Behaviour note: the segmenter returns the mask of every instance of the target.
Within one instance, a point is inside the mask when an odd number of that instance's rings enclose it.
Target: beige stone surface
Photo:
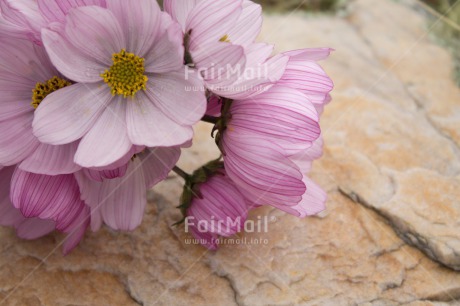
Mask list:
[[[330,46],[337,49],[324,66],[336,83],[333,102],[327,107],[322,123],[326,144],[324,157],[314,166],[313,177],[329,192],[328,211],[319,218],[298,219],[270,208],[261,208],[251,213],[252,220],[267,215],[269,233],[246,233],[239,236],[252,244],[222,246],[218,252],[209,252],[200,246],[187,244],[190,238],[181,227],[170,226],[180,218],[176,210],[182,182],[174,176],[157,186],[152,194],[143,225],[132,233],[117,233],[104,229],[97,233],[88,233],[81,245],[66,258],[60,254],[59,243],[63,237],[57,235],[31,242],[19,241],[10,229],[0,229],[0,304],[11,305],[364,305],[460,305],[460,273],[453,269],[460,269],[460,116],[460,92],[451,79],[451,58],[447,52],[432,42],[426,20],[412,1],[362,0],[353,2],[346,17],[328,16],[309,16],[299,12],[288,15],[266,15],[262,39],[276,43],[279,51],[305,47]],[[218,155],[209,136],[210,126],[201,123],[196,130],[195,148],[184,153],[180,164],[189,171]]]

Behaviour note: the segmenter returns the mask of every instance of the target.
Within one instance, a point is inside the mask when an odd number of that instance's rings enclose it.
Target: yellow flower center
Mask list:
[[[33,92],[31,105],[36,109],[43,100],[50,94],[58,90],[67,86],[72,85],[72,83],[66,80],[60,78],[56,76],[54,76],[54,77],[43,83],[38,82],[35,87],[32,91]]]
[[[113,54],[112,58],[113,64],[110,69],[105,71],[101,76],[111,89],[112,95],[120,95],[124,97],[132,97],[141,89],[145,90],[148,77],[145,75],[144,58],[139,57],[132,53],[128,53],[124,48],[119,53]]]
[[[221,42],[225,42],[229,43],[231,42],[228,35],[227,34],[225,35],[218,40]]]

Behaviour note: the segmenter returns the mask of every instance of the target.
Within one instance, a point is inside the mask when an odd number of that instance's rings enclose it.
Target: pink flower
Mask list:
[[[162,147],[177,146],[190,140],[193,134],[192,125],[199,121],[205,112],[206,100],[203,91],[187,91],[187,87],[201,87],[201,81],[195,77],[184,78],[182,36],[180,26],[173,22],[167,14],[161,12],[156,1],[146,0],[133,1],[107,0],[107,9],[94,6],[82,7],[70,10],[63,23],[53,23],[50,28],[42,30],[43,41],[52,62],[63,75],[72,80],[78,82],[48,96],[36,111],[33,125],[34,133],[41,142],[57,145],[70,143],[81,139],[74,160],[83,167],[103,167],[115,162],[127,154],[133,146]]]
[[[0,41],[2,48],[0,55],[0,104],[0,129],[5,132],[0,133],[0,165],[9,166],[19,164],[19,168],[26,171],[51,175],[72,173],[77,171],[81,168],[73,162],[74,156],[77,149],[78,143],[74,142],[60,146],[52,146],[40,143],[33,134],[32,125],[35,109],[42,101],[43,97],[59,88],[71,84],[56,71],[50,62],[43,48],[34,45],[28,41],[16,39],[8,39],[1,37]]]
[[[76,176],[81,188],[82,198],[91,208],[91,226],[93,231],[97,231],[104,223],[111,227],[112,229],[130,231],[135,229],[141,223],[147,201],[146,198],[146,192],[156,184],[165,179],[170,171],[177,162],[180,155],[180,147],[168,147],[166,148],[160,148],[146,149],[142,152],[137,154],[123,165],[116,169],[100,171],[86,170],[79,172]]]
[[[301,202],[309,188],[309,181],[293,157],[311,148],[320,135],[319,118],[314,107],[304,94],[295,89],[276,85],[266,92],[249,99],[232,101],[228,114],[222,114],[227,126],[218,137],[223,151],[225,168],[229,176],[250,202],[256,205],[270,205],[291,213],[298,211],[294,209]],[[297,207],[303,211],[308,208]]]
[[[15,228],[18,236],[23,239],[27,239],[32,240],[46,235],[55,229],[55,222],[51,220],[44,220],[37,218],[25,218],[19,210],[14,207],[10,200],[10,191],[11,179],[15,169],[15,167],[0,168],[0,225],[5,226],[11,226]]]
[[[313,160],[319,159],[322,155],[323,141],[321,136],[315,141],[314,141],[311,147],[292,156],[290,158],[296,165],[302,174],[302,181],[307,187],[307,189],[299,203],[291,207],[286,207],[285,211],[291,214],[296,215],[302,218],[306,216],[315,215],[325,210],[326,208],[325,204],[327,199],[327,194],[321,187],[308,177],[308,175],[311,170]]]
[[[223,172],[218,172],[204,183],[198,185],[196,190],[199,190],[199,196],[195,196],[191,202],[190,206],[187,210],[187,216],[185,220],[186,232],[190,231],[195,238],[200,240],[201,244],[212,250],[217,249],[217,241],[219,236],[229,237],[241,231],[247,218],[249,208],[243,196],[226,174]]]
[[[41,32],[42,28],[46,27],[51,23],[57,21],[64,21],[65,17],[70,10],[77,7],[93,5],[106,7],[106,0],[0,0],[0,7],[5,26],[4,27],[5,30],[2,34],[18,38],[29,39],[38,45],[42,45]]]
[[[78,185],[73,175],[66,175],[50,176],[35,174],[23,171],[16,167],[8,167],[0,170],[0,224],[15,227],[19,237],[26,239],[36,239],[49,233],[55,229],[67,234],[63,249],[64,254],[68,254],[72,249],[76,247],[84,235],[90,220],[89,209],[81,199]]]
[[[285,55],[290,57],[284,73],[282,77],[277,84],[285,86],[299,90],[306,95],[310,102],[312,102],[319,114],[321,114],[325,104],[329,102],[331,99],[329,94],[333,88],[333,83],[332,81],[325,72],[315,61],[326,59],[332,50],[328,48],[320,48],[316,49],[306,49],[291,51],[283,53]]]
[[[261,6],[250,1],[234,0],[221,1],[207,0],[164,0],[164,8],[175,20],[181,24],[185,36],[186,60],[194,65],[203,78],[208,89],[219,96],[230,98],[244,98],[267,89],[277,81],[282,76],[288,57],[281,55],[270,58],[273,49],[270,45],[254,43],[261,30],[262,21]],[[189,73],[195,73],[191,69]]]

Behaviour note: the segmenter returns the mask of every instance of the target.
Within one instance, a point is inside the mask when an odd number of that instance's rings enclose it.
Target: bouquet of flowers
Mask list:
[[[88,229],[96,231],[104,224],[114,230],[129,231],[140,225],[146,204],[146,192],[174,171],[185,179],[180,207],[184,217],[193,217],[196,222],[190,225],[191,233],[211,249],[217,248],[218,236],[228,237],[242,230],[241,225],[223,227],[217,225],[226,220],[245,219],[252,208],[269,205],[300,217],[317,214],[325,208],[326,193],[308,177],[312,162],[321,156],[322,146],[319,118],[325,104],[329,101],[333,83],[316,61],[328,58],[331,48],[295,50],[272,56],[274,46],[256,41],[262,25],[261,7],[248,0],[165,0],[162,9],[155,0],[0,0],[0,225],[15,227],[18,237],[33,240],[56,230],[66,234],[63,252],[67,253],[77,246]],[[193,125],[201,120],[207,122],[222,155],[189,175],[176,166],[182,149],[192,146]]]

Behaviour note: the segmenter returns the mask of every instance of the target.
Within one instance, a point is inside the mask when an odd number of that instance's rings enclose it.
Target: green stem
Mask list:
[[[191,176],[183,170],[176,166],[174,166],[174,168],[172,170],[186,181],[190,179]]]
[[[213,116],[205,115],[204,115],[201,120],[202,121],[213,124],[216,124],[219,118]]]

